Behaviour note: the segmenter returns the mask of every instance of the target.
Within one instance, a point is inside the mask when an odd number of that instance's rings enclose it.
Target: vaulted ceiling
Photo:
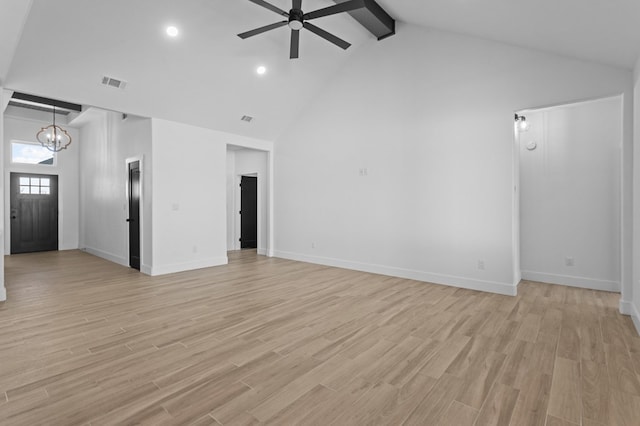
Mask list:
[[[289,60],[289,30],[285,27],[245,40],[238,38],[238,33],[281,20],[279,16],[246,0],[54,0],[33,0],[30,9],[28,0],[0,0],[0,82],[9,89],[135,114],[168,119],[264,139],[275,140],[323,88],[324,84],[357,57],[359,48],[368,43],[382,43],[347,14],[318,19],[313,23],[354,44],[345,52],[307,31],[301,34],[300,60]],[[441,29],[630,69],[640,53],[640,3],[636,0],[536,0],[378,0],[379,4],[398,21],[398,33],[408,24]],[[103,75],[127,81],[126,90],[110,89],[100,84]],[[303,10],[308,11],[336,4],[331,0],[303,0]],[[171,24],[179,28],[181,34],[173,40],[166,36],[165,28]],[[270,0],[275,5],[288,11],[291,0]],[[258,76],[255,71],[260,64],[268,68],[266,75]],[[250,124],[240,120],[244,114],[256,117]]]
[[[388,12],[401,18],[404,22],[451,31],[587,60],[631,69],[640,54],[640,1],[634,0],[429,0],[393,0],[383,2]]]

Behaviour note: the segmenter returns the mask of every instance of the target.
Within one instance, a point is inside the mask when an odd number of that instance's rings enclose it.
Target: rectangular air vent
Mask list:
[[[247,122],[251,122],[253,119],[253,117],[245,115],[240,119],[243,121]]]
[[[114,77],[103,76],[102,80],[102,84],[106,86],[123,90],[126,86],[127,82],[125,81],[113,78]]]

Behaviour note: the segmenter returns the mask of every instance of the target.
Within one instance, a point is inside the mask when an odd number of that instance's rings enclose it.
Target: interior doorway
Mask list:
[[[10,204],[11,214],[10,219],[11,245],[10,250],[11,254],[58,250],[58,176],[27,173],[10,173]]]
[[[140,200],[141,196],[140,181],[140,161],[132,161],[128,163],[128,193],[129,215],[127,220],[129,227],[129,264],[132,269],[140,270]]]
[[[521,279],[607,291],[621,292],[622,260],[621,248],[622,234],[622,160],[620,148],[623,136],[622,122],[623,106],[621,96],[545,108],[519,111],[516,115],[514,160],[515,164],[516,198],[514,209],[517,225],[514,234],[514,280]]]
[[[231,145],[227,145],[227,251],[235,251],[247,248],[254,248],[257,255],[271,255],[273,242],[271,230],[273,229],[272,212],[273,159],[270,151]]]
[[[240,235],[240,243],[241,249],[247,249],[249,248],[256,249],[257,245],[258,227],[257,223],[258,215],[258,178],[254,176],[241,176],[240,191],[241,195],[240,226],[241,230]]]

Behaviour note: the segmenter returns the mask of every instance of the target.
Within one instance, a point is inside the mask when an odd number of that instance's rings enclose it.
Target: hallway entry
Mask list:
[[[271,216],[272,177],[271,172],[272,168],[271,159],[269,152],[232,145],[227,145],[226,193],[227,197],[227,251],[233,251],[247,249],[255,249],[258,255],[267,255],[271,240]]]
[[[621,178],[622,163],[620,149],[622,142],[622,98],[616,97],[603,99],[520,112],[520,117],[525,116],[527,125],[517,131],[517,154],[519,187],[520,257],[522,278],[526,280],[573,286],[605,291],[621,292],[621,211],[622,201]]]

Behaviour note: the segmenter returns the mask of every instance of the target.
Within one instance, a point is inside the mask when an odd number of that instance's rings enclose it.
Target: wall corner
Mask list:
[[[519,285],[522,281],[521,277],[516,280],[514,280],[513,289],[513,296],[517,296],[518,295],[518,291]]]
[[[633,323],[637,332],[640,336],[640,311],[633,303],[629,302],[625,302],[621,300],[620,305],[620,310],[622,314],[630,315]],[[624,308],[626,312],[623,312],[623,304],[625,305]]]

